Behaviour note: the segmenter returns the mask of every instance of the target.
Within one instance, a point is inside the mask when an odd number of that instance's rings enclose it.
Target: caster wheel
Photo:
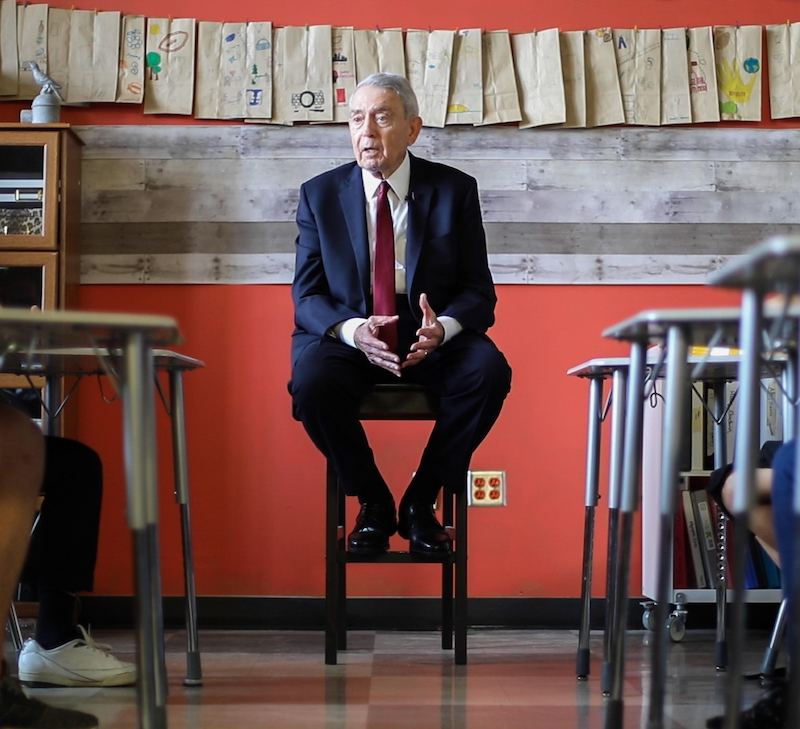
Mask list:
[[[686,634],[686,627],[684,619],[681,617],[671,616],[668,620],[668,629],[670,638],[674,642],[680,642]]]
[[[650,631],[654,631],[655,627],[653,624],[654,619],[653,610],[646,609],[642,615],[642,624],[645,630]]]

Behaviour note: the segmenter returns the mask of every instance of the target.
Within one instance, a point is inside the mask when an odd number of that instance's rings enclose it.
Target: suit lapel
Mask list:
[[[408,203],[408,225],[406,251],[407,287],[409,298],[411,298],[414,278],[424,242],[424,234],[433,198],[434,188],[425,180],[424,171],[418,160],[414,156],[410,155],[411,168]],[[410,301],[412,308],[416,310],[415,302]]]
[[[344,217],[347,225],[349,236],[357,266],[365,302],[369,300],[370,284],[370,261],[366,217],[366,204],[360,166],[354,165],[353,169],[346,179],[340,192],[339,197]]]

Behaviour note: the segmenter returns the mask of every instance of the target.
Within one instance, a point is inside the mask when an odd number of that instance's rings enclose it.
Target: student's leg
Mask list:
[[[98,454],[91,448],[75,440],[49,436],[45,439],[46,465],[42,491],[45,496],[38,522],[33,534],[21,581],[31,584],[37,591],[39,603],[39,616],[36,627],[36,641],[46,649],[53,648],[81,636],[76,624],[75,592],[92,591],[96,561],[103,487],[102,464]]]
[[[5,626],[9,605],[17,585],[28,546],[29,534],[37,498],[43,475],[44,452],[41,434],[33,422],[20,412],[0,403],[0,615]]]
[[[80,442],[65,438],[47,437],[46,442],[46,465],[43,489],[45,496],[39,520],[31,540],[31,549],[23,574],[25,580],[35,584],[38,592],[39,612],[34,640],[26,642],[19,659],[19,677],[24,683],[63,686],[119,686],[134,683],[136,676],[135,665],[115,658],[105,646],[98,645],[76,621],[76,592],[92,590],[97,551],[102,493],[102,464],[96,452]]]
[[[0,615],[5,626],[8,609],[26,553],[31,524],[44,470],[44,448],[41,433],[28,417],[6,405],[0,404]],[[50,707],[26,696],[15,679],[11,677],[3,660],[0,664],[0,726],[12,726],[22,729],[47,726],[77,729],[93,729],[99,725],[94,716],[81,712]]]

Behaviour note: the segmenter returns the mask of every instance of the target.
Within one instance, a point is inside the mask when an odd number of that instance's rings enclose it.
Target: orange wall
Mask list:
[[[288,286],[89,286],[83,288],[83,308],[170,314],[178,319],[187,342],[183,350],[205,361],[208,368],[186,375],[188,436],[200,594],[322,595],[323,588],[323,460],[291,417],[286,384],[289,377],[288,342],[293,320]],[[498,424],[472,460],[476,469],[506,469],[510,503],[506,509],[472,510],[470,528],[470,594],[477,596],[577,596],[580,591],[587,397],[587,383],[565,376],[566,369],[591,357],[623,354],[623,346],[601,339],[601,330],[645,307],[735,304],[733,294],[699,287],[501,286],[494,338],[515,369],[512,391]],[[118,431],[119,405],[105,405],[94,391],[94,383],[85,383],[80,402],[81,436],[103,455],[107,476],[97,591],[114,594],[130,590],[129,546],[124,524],[122,470]],[[422,424],[375,424],[370,425],[377,456],[390,484],[399,491],[408,481],[429,426]],[[353,569],[350,579],[354,593],[385,595],[436,594],[438,586],[435,570],[421,581],[418,570],[364,568]],[[166,593],[181,591],[179,533],[175,507],[168,493],[161,499]],[[162,482],[171,477],[168,439],[160,438]],[[638,549],[633,568],[632,594],[638,592]],[[605,544],[604,511],[600,510],[598,539]],[[597,557],[597,584],[602,586],[603,564]],[[160,433],[168,432],[162,415]]]
[[[189,455],[195,529],[198,591],[206,595],[323,595],[323,461],[291,416],[287,391],[292,313],[288,286],[93,286],[82,287],[83,309],[164,313],[178,318],[187,343],[182,349],[206,362],[207,368],[186,377]],[[699,287],[635,286],[506,286],[499,286],[498,323],[491,333],[514,367],[513,389],[499,422],[473,459],[473,468],[507,470],[510,505],[505,509],[471,511],[470,593],[475,596],[576,596],[580,594],[587,384],[565,376],[567,368],[595,356],[624,354],[624,348],[600,337],[604,327],[649,307],[736,304],[735,295]],[[766,24],[799,19],[793,2],[767,0],[757,4],[716,0],[677,0],[643,3],[630,0],[573,0],[549,4],[512,0],[432,3],[422,0],[382,6],[376,14],[372,0],[333,4],[319,0],[271,7],[249,0],[241,0],[230,16],[212,0],[96,0],[88,7],[149,15],[191,16],[203,20],[272,20],[276,25],[327,23],[365,27],[479,27],[519,32],[556,26],[568,30],[605,26],[646,27],[721,24]],[[81,438],[101,452],[107,476],[96,593],[128,594],[132,591],[130,540],[125,523],[118,403],[103,404],[92,383],[84,383],[79,400]],[[373,444],[390,483],[399,491],[409,479],[429,426],[418,424],[370,424]],[[400,567],[376,569],[366,566],[351,571],[351,594],[395,595],[438,594],[438,577]],[[93,105],[85,109],[64,109],[62,120],[75,124],[196,124],[187,118],[143,116],[138,106]],[[167,492],[162,498],[165,593],[181,592],[179,530],[176,510]],[[167,423],[162,412],[159,421],[160,471],[164,492],[172,476]],[[605,513],[600,509],[594,594],[602,594]],[[0,102],[0,121],[15,121],[24,103]],[[639,547],[632,566],[631,595],[639,594]],[[71,7],[71,1],[57,0],[52,6]]]

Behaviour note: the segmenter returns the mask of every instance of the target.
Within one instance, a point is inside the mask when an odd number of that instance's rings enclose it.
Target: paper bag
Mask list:
[[[290,116],[293,121],[333,121],[332,52],[332,34],[330,25],[317,25],[307,27],[289,26],[285,28],[284,63],[283,70]]]
[[[256,121],[279,125],[292,125],[290,99],[287,94],[284,70],[285,56],[284,52],[285,40],[285,28],[273,28],[273,70],[271,117],[265,120],[249,118],[245,121]]]
[[[248,22],[246,32],[246,66],[247,70],[245,96],[245,118],[271,117],[272,113],[273,58],[272,23],[268,21]]]
[[[522,119],[515,75],[509,34],[507,30],[485,32],[482,37],[483,49],[483,70],[484,116],[479,125],[518,121]]]
[[[445,124],[472,124],[479,123],[483,117],[482,46],[481,29],[466,29],[455,33],[447,114]]]
[[[19,91],[19,67],[17,51],[17,9],[16,0],[0,0],[0,96],[16,96]]]
[[[560,44],[565,96],[566,120],[563,126],[569,128],[583,128],[587,125],[586,112],[585,31],[569,31],[561,34]]]
[[[144,114],[158,114],[162,113],[192,115],[194,82],[195,30],[195,19],[189,18],[172,19],[166,18],[148,18],[146,45],[146,65]]]
[[[354,41],[356,64],[356,77],[358,83],[374,73],[391,73],[404,76],[406,72],[405,56],[402,29],[387,29],[383,30],[354,30]]]
[[[144,98],[145,68],[145,17],[140,15],[123,15],[122,22],[120,44],[120,63],[118,75],[116,101],[120,103],[142,103]]]
[[[662,30],[662,67],[661,90],[661,124],[665,125],[687,123],[691,123],[691,105],[689,81],[689,70],[687,48],[687,33],[685,28],[673,28]]]
[[[625,123],[625,117],[619,80],[612,32],[610,28],[600,28],[587,33],[585,39],[587,91],[587,126],[592,127]]]
[[[445,124],[453,52],[454,32],[443,30],[426,31],[422,30],[408,30],[406,37],[406,75],[417,97],[421,118],[426,126],[442,128]]]
[[[800,116],[800,68],[795,69],[800,61],[800,23],[784,24],[766,26],[769,79],[770,107],[772,120]]]
[[[717,85],[717,79],[714,55],[713,30],[709,25],[705,27],[692,28],[688,29],[689,44],[688,51],[690,82],[690,94],[693,123],[712,122],[719,121],[720,115]]]
[[[69,99],[69,60],[71,29],[73,11],[65,9],[50,8],[48,14],[48,75],[61,87],[59,92],[64,99]]]
[[[354,40],[354,30],[350,27],[337,27],[333,29],[332,42],[333,83],[334,105],[334,122],[348,122],[350,115],[350,99],[356,87],[356,70]]]
[[[647,125],[656,126],[660,124],[661,114],[660,84],[661,80],[661,30],[613,29],[613,36],[619,81],[626,124]]]
[[[19,66],[19,99],[31,99],[39,94],[41,87],[34,81],[32,72],[27,65],[29,61],[36,62],[40,70],[48,74],[47,24],[48,5],[18,5],[17,11],[18,54]]]
[[[201,22],[198,26],[198,41],[194,114],[196,118],[225,119],[243,119],[245,115],[245,97],[248,73],[247,62],[247,27],[245,23],[229,23]]]
[[[514,56],[514,61],[520,99],[522,116],[519,127],[524,128],[563,123],[566,119],[566,107],[559,34],[558,29],[550,29],[545,31],[513,35],[511,39]]]
[[[714,29],[714,41],[721,120],[750,121],[761,121],[761,113],[762,26],[719,26]]]
[[[115,11],[101,12],[74,10],[72,14],[70,29],[69,56],[69,77],[70,81],[66,98],[67,103],[105,102],[114,102],[116,97],[119,60],[119,44],[121,20],[120,13]]]

